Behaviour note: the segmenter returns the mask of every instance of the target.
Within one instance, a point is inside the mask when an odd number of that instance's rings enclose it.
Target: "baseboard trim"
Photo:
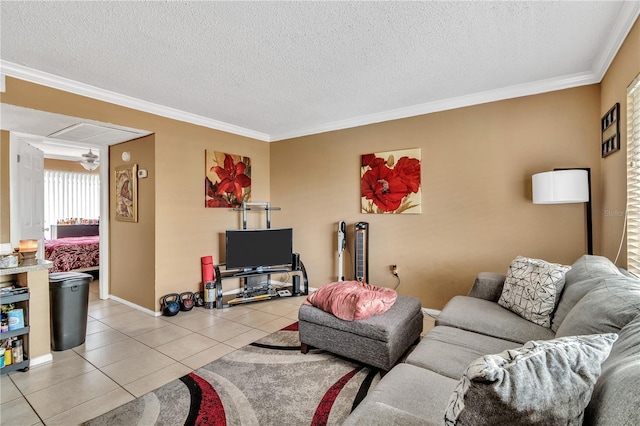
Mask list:
[[[161,316],[163,312],[156,312],[138,305],[136,304],[121,298],[113,295],[109,295],[109,298],[135,309],[150,315],[155,316]]]
[[[53,355],[51,353],[44,355],[40,356],[30,359],[29,366],[30,367],[32,367],[53,361]]]
[[[113,299],[113,300],[128,306],[137,310],[156,317],[162,316],[162,311],[156,312],[148,309],[126,300],[119,297],[113,295],[109,295],[109,299]],[[243,290],[239,288],[223,292],[223,295],[227,295],[238,294]],[[318,289],[311,287],[309,289],[309,293],[310,293]],[[288,284],[283,282],[282,283],[278,282],[280,284]]]

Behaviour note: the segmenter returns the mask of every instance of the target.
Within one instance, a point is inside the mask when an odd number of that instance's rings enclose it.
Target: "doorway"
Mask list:
[[[44,221],[44,166],[33,173],[37,175],[32,179],[40,182],[33,185],[25,186],[25,180],[19,177],[24,160],[25,152],[39,152],[43,160],[51,159],[51,149],[55,150],[55,144],[40,136],[11,132],[10,146],[11,158],[10,162],[11,212],[11,242],[13,247],[17,247],[20,239],[38,239],[38,258],[45,259],[45,230],[50,237],[52,226],[58,223],[48,223]],[[90,146],[100,152],[101,161],[98,175],[100,184],[99,195],[99,225],[99,262],[98,266],[100,299],[106,299],[109,295],[109,207],[108,188],[109,182],[108,147],[101,147]],[[26,229],[31,232],[25,235],[25,228],[22,217],[30,217],[33,225]],[[73,161],[58,158],[52,158],[64,167],[64,163],[69,163],[70,167],[74,165]],[[84,152],[89,151],[89,144],[84,148],[77,147]],[[20,194],[19,198],[13,194]],[[20,200],[27,200],[26,204]]]
[[[152,132],[109,124],[9,105],[2,104],[2,129],[11,132],[10,154],[11,152],[10,170],[17,170],[17,158],[14,154],[18,143],[28,143],[45,152],[44,157],[72,161],[82,160],[82,155],[91,149],[99,155],[100,197],[100,230],[99,295],[101,299],[109,298],[109,167],[109,146],[151,134]],[[15,223],[20,213],[14,213],[14,203],[11,201],[11,243],[20,239],[19,225]],[[11,171],[10,182],[11,192],[16,193],[18,184],[15,175]],[[69,154],[68,149],[77,151],[73,154]],[[39,258],[44,258],[43,253]]]

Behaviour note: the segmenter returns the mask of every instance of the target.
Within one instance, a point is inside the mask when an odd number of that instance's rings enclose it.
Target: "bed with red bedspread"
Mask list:
[[[97,270],[99,265],[99,236],[84,236],[82,237],[69,237],[51,240],[45,240],[45,259],[53,262],[53,266],[49,272],[64,272],[74,270]]]

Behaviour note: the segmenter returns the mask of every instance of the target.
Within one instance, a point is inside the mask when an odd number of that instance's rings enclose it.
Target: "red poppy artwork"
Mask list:
[[[215,151],[205,150],[205,156],[206,160],[205,169],[205,207],[211,208],[220,207],[232,208],[242,206],[242,203],[250,201],[251,189],[251,159],[247,157]]]
[[[361,212],[375,214],[416,214],[421,213],[421,150],[416,148],[368,154],[362,155],[361,168]]]

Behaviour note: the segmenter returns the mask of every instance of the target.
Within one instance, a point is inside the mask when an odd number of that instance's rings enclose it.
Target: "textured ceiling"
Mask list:
[[[85,93],[98,93],[96,97],[264,140],[274,140],[391,119],[482,102],[598,82],[639,13],[639,2],[310,2],[99,2],[25,2],[1,1],[1,56],[3,73]]]

